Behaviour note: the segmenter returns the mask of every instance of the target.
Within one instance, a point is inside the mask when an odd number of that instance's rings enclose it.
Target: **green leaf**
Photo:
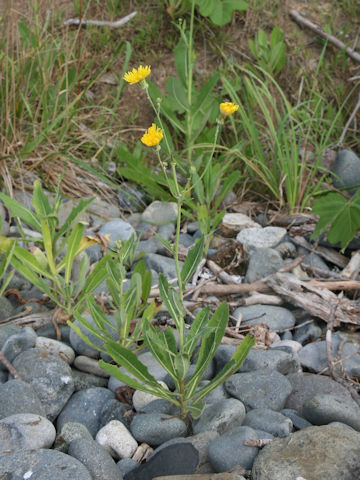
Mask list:
[[[170,96],[171,100],[174,104],[173,108],[180,114],[184,113],[185,111],[189,111],[189,106],[187,98],[187,92],[185,88],[179,79],[173,77],[169,77],[166,83],[166,88]]]
[[[222,369],[210,382],[200,389],[196,391],[193,398],[196,402],[203,398],[207,395],[215,388],[223,383],[230,376],[237,371],[246,358],[251,348],[255,345],[255,341],[254,336],[247,334],[239,346],[234,354],[231,358]]]
[[[53,275],[56,275],[56,269],[53,254],[53,243],[49,226],[46,220],[42,218],[41,223],[41,227],[43,238],[44,247],[47,258],[48,263],[50,270]]]
[[[181,272],[181,278],[184,285],[188,282],[194,273],[201,260],[203,255],[204,245],[204,239],[202,236],[197,242],[193,248],[189,251],[184,262]]]
[[[177,385],[178,385],[178,379],[175,364],[175,358],[177,353],[176,344],[173,332],[168,328],[165,330],[156,329],[149,323],[144,323],[143,328],[143,333],[146,346],[160,365],[171,375]]]
[[[212,359],[224,335],[225,329],[228,322],[229,315],[228,310],[228,306],[224,301],[217,309],[209,321],[207,326],[215,328],[211,332],[205,335],[201,344],[195,370],[193,374],[187,382],[187,395],[189,399],[195,391],[198,384],[209,363]]]
[[[203,309],[197,314],[193,323],[192,324],[187,336],[186,341],[184,345],[184,350],[187,354],[191,355],[193,352],[198,342],[205,334],[205,329],[207,325],[209,319],[210,311],[210,307],[208,306]]]
[[[110,257],[108,255],[100,259],[91,273],[87,279],[83,290],[81,294],[81,298],[82,297],[94,291],[105,279],[107,275],[106,265]]]
[[[188,51],[184,39],[180,38],[178,43],[174,50],[175,62],[176,70],[179,77],[185,89],[187,85],[188,69]]]
[[[14,249],[14,256],[18,259],[28,268],[37,273],[50,279],[53,279],[53,275],[36,260],[35,256],[25,249],[16,245]]]
[[[320,216],[314,232],[311,238],[316,238],[330,226],[327,236],[328,241],[333,244],[340,242],[343,251],[353,238],[360,227],[360,190],[358,190],[354,196],[350,199],[337,192],[330,192],[317,198],[314,202],[312,208],[314,213]]]
[[[185,353],[178,352],[175,358],[174,362],[174,366],[176,374],[177,379],[181,380],[185,379],[187,373],[190,365],[190,356]]]
[[[25,207],[14,199],[5,194],[0,192],[0,198],[8,209],[10,210],[11,215],[15,217],[19,217],[22,221],[31,226],[40,233],[41,231],[41,224],[40,220],[36,214],[30,210]]]
[[[187,405],[187,409],[194,419],[196,419],[200,417],[204,409],[206,404],[205,401],[198,400],[200,401],[194,401]]]
[[[76,256],[81,239],[83,234],[84,226],[83,224],[78,223],[74,228],[68,240],[66,253],[65,258],[65,284],[69,284],[71,277],[72,269],[74,260]]]
[[[205,103],[209,96],[211,91],[212,91],[219,79],[219,73],[217,72],[216,74],[211,77],[208,81],[201,89],[201,91],[192,107],[192,114],[195,115],[199,112]]]
[[[181,302],[179,294],[174,288],[175,287],[170,286],[165,276],[160,272],[159,279],[159,285],[160,295],[170,315],[174,322],[177,329],[181,331],[180,323],[183,322],[183,319],[186,314],[186,312],[182,302]]]
[[[53,213],[48,199],[41,187],[41,184],[39,180],[35,180],[33,194],[32,203],[34,207],[36,212],[39,216],[44,218]]]
[[[133,388],[140,390],[145,392],[168,400],[178,405],[178,403],[173,397],[172,392],[168,391],[163,388],[158,384],[156,388],[153,386],[150,387],[146,385],[140,383],[136,380],[123,372],[116,366],[105,362],[103,360],[99,360],[99,365],[102,369],[114,377]]]
[[[114,341],[110,341],[105,343],[105,348],[107,352],[113,359],[117,364],[125,368],[127,372],[135,376],[140,381],[145,383],[150,386],[154,387],[159,388],[159,385],[155,378],[150,374],[147,367],[143,364],[141,362],[136,355],[136,354],[125,348],[120,345]]]
[[[11,262],[12,257],[16,246],[16,242],[15,241],[11,241],[11,243],[9,247],[4,253],[3,259],[2,260],[0,264],[0,279],[2,278]]]
[[[169,252],[173,255],[174,255],[174,249],[170,242],[165,239],[160,235],[156,232],[154,232],[154,233],[156,237]]]
[[[93,201],[95,197],[85,200],[81,199],[76,207],[74,207],[62,226],[59,229],[55,236],[55,241],[62,236],[68,231],[79,215],[84,212]]]

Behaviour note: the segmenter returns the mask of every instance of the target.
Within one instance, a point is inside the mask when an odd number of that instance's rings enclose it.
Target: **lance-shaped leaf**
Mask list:
[[[200,340],[208,333],[214,328],[206,326],[208,322],[210,313],[210,308],[211,307],[207,306],[199,312],[195,318],[194,322],[192,324],[187,336],[186,341],[184,345],[184,350],[188,355],[192,354],[199,340]]]
[[[175,366],[175,359],[177,352],[176,344],[173,332],[168,328],[165,330],[157,330],[149,323],[144,323],[143,328],[143,334],[146,346],[160,365],[171,375],[177,386],[177,374]]]
[[[209,363],[212,359],[224,335],[229,316],[227,303],[223,302],[214,313],[208,323],[208,327],[214,327],[213,331],[205,335],[201,344],[195,370],[193,374],[187,383],[187,392],[188,398],[191,398],[199,382]]]
[[[204,239],[205,238],[201,237],[192,249],[188,253],[184,262],[181,272],[181,277],[183,284],[186,284],[190,279],[194,273],[201,260],[203,255],[204,243]]]
[[[111,375],[127,385],[133,388],[165,399],[173,403],[178,406],[180,402],[177,402],[173,393],[164,389],[158,383],[158,387],[145,385],[121,371],[117,366],[107,363],[100,359],[99,365],[102,369]]]
[[[195,419],[199,418],[202,413],[204,409],[206,404],[205,401],[198,400],[200,401],[194,401],[187,405],[187,408],[189,412],[192,416]]]
[[[8,209],[10,210],[12,216],[21,218],[20,219],[24,222],[32,227],[39,232],[41,231],[41,224],[40,220],[36,214],[22,205],[22,204],[5,194],[0,192],[0,198]]]
[[[243,340],[232,357],[231,358],[217,375],[207,384],[196,392],[193,396],[193,401],[197,402],[203,398],[207,395],[214,389],[218,386],[222,384],[227,378],[237,371],[246,358],[250,350],[255,344],[255,340],[253,336],[248,334]]]
[[[110,341],[105,344],[106,351],[113,359],[117,364],[125,368],[125,370],[136,378],[140,381],[154,388],[158,389],[159,385],[156,379],[149,373],[148,369],[138,358],[136,354],[132,352],[128,349],[123,347],[114,341]]]
[[[55,236],[55,241],[62,236],[68,231],[79,215],[86,210],[88,206],[92,203],[95,197],[85,200],[81,199],[76,207],[72,209],[71,213],[69,215],[62,226],[59,229]]]
[[[67,285],[70,281],[73,264],[75,258],[77,254],[84,229],[84,225],[78,223],[73,230],[69,238],[65,258],[65,282]]]
[[[180,323],[183,322],[183,319],[186,314],[186,312],[182,302],[181,301],[178,292],[173,288],[175,287],[170,286],[165,276],[160,273],[159,278],[159,285],[160,295],[170,315],[174,322],[176,327],[179,331],[181,330]]]
[[[101,284],[105,279],[107,275],[106,264],[109,259],[109,256],[105,256],[97,263],[94,269],[91,273],[87,279],[83,290],[81,296],[82,297],[87,294],[90,293],[97,288],[97,286]]]
[[[40,218],[44,218],[53,213],[48,199],[41,187],[41,184],[39,180],[35,180],[34,185],[32,203],[36,212]]]

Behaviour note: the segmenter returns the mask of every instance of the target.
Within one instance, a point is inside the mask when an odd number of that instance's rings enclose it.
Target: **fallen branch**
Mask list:
[[[329,282],[307,281],[303,281],[291,274],[276,273],[266,280],[267,285],[287,301],[305,310],[314,316],[319,317],[327,323],[331,315],[331,307],[335,302],[339,302],[335,314],[335,322],[349,323],[357,325],[360,325],[360,302],[350,300],[345,297],[340,299],[329,289],[338,290],[345,290],[348,284],[352,284],[352,288],[360,289],[360,282],[350,281]]]
[[[90,20],[75,18],[71,18],[63,22],[63,26],[75,25],[88,26],[86,25],[101,26],[107,26],[111,28],[116,28],[120,27],[131,20],[137,13],[136,10],[128,15],[116,21],[106,21]]]
[[[300,15],[297,11],[291,9],[290,13],[290,17],[294,20],[300,25],[309,29],[318,35],[327,40],[336,47],[345,51],[347,55],[355,61],[360,63],[360,54],[350,47],[346,47],[344,43],[334,36],[330,34],[328,34],[321,30],[319,26],[306,19]]]

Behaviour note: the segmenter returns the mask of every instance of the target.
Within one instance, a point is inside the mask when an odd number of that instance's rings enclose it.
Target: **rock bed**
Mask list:
[[[252,349],[241,368],[206,398],[207,406],[201,417],[189,427],[178,418],[172,404],[137,391],[129,404],[119,400],[122,384],[98,368],[99,352],[88,346],[68,326],[61,326],[61,341],[57,341],[53,326],[49,324],[36,330],[30,327],[21,328],[5,319],[25,309],[13,298],[1,298],[0,321],[0,350],[13,366],[21,379],[15,379],[0,362],[0,478],[46,480],[55,478],[59,480],[149,480],[158,476],[203,473],[202,479],[210,478],[212,472],[229,472],[218,478],[239,479],[250,475],[253,480],[292,480],[298,479],[354,480],[360,477],[360,409],[347,388],[330,378],[325,340],[321,340],[325,323],[287,305],[283,306],[258,304],[233,308],[231,322],[255,328],[261,324],[271,336],[264,349]],[[102,234],[109,233],[112,241],[129,238],[134,231],[142,237],[138,250],[146,252],[145,260],[148,268],[152,269],[154,285],[160,271],[170,279],[176,276],[173,259],[167,257],[149,222],[170,222],[157,228],[158,233],[170,241],[174,232],[177,205],[155,201],[142,213],[131,214],[126,220],[120,220],[120,210],[97,200],[85,217],[91,226],[97,226]],[[283,227],[260,227],[243,214],[227,217],[226,228],[237,229],[236,242],[244,246],[249,256],[245,276],[245,282],[254,282],[277,271],[300,252]],[[334,356],[341,345],[342,369],[348,377],[360,377],[360,334],[337,331],[332,338]],[[236,349],[236,345],[222,344],[201,381],[207,382],[221,369]],[[171,387],[171,378],[145,351],[139,355],[153,376]],[[40,298],[42,294],[16,274],[9,287],[18,289],[24,300]],[[196,224],[190,224],[180,239],[185,249],[191,246],[199,234]],[[92,263],[100,258],[100,249],[95,246],[87,251]],[[152,448],[144,449],[148,460],[140,464],[137,460],[145,443]],[[5,231],[15,231],[7,222],[5,211],[0,211]],[[314,254],[309,260],[329,270],[329,266]],[[39,305],[35,302],[29,302],[36,309]],[[47,310],[47,305],[41,305],[42,312]],[[97,293],[107,288],[102,284]]]

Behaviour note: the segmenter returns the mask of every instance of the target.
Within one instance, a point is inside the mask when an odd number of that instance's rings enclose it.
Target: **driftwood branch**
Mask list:
[[[342,282],[331,282],[303,281],[291,274],[277,273],[268,278],[266,283],[278,294],[287,301],[307,311],[312,315],[320,318],[326,322],[331,318],[331,306],[338,302],[336,310],[334,314],[335,317],[334,322],[352,323],[350,324],[360,325],[360,302],[350,300],[345,297],[338,299],[337,295],[330,291],[329,286],[333,287],[338,286],[333,290],[344,290],[343,284],[356,283],[358,289],[360,286],[360,282]]]
[[[319,26],[306,19],[300,15],[297,11],[291,9],[290,13],[290,17],[294,20],[300,25],[309,29],[318,35],[327,40],[336,47],[340,49],[344,49],[347,55],[355,61],[360,63],[360,54],[350,47],[347,47],[344,43],[334,36],[330,34],[328,34],[321,30]]]
[[[63,22],[63,26],[78,25],[85,26],[89,25],[98,26],[107,26],[111,28],[118,28],[131,20],[137,13],[136,10],[128,15],[116,21],[108,21],[90,20],[75,18],[71,18]]]

